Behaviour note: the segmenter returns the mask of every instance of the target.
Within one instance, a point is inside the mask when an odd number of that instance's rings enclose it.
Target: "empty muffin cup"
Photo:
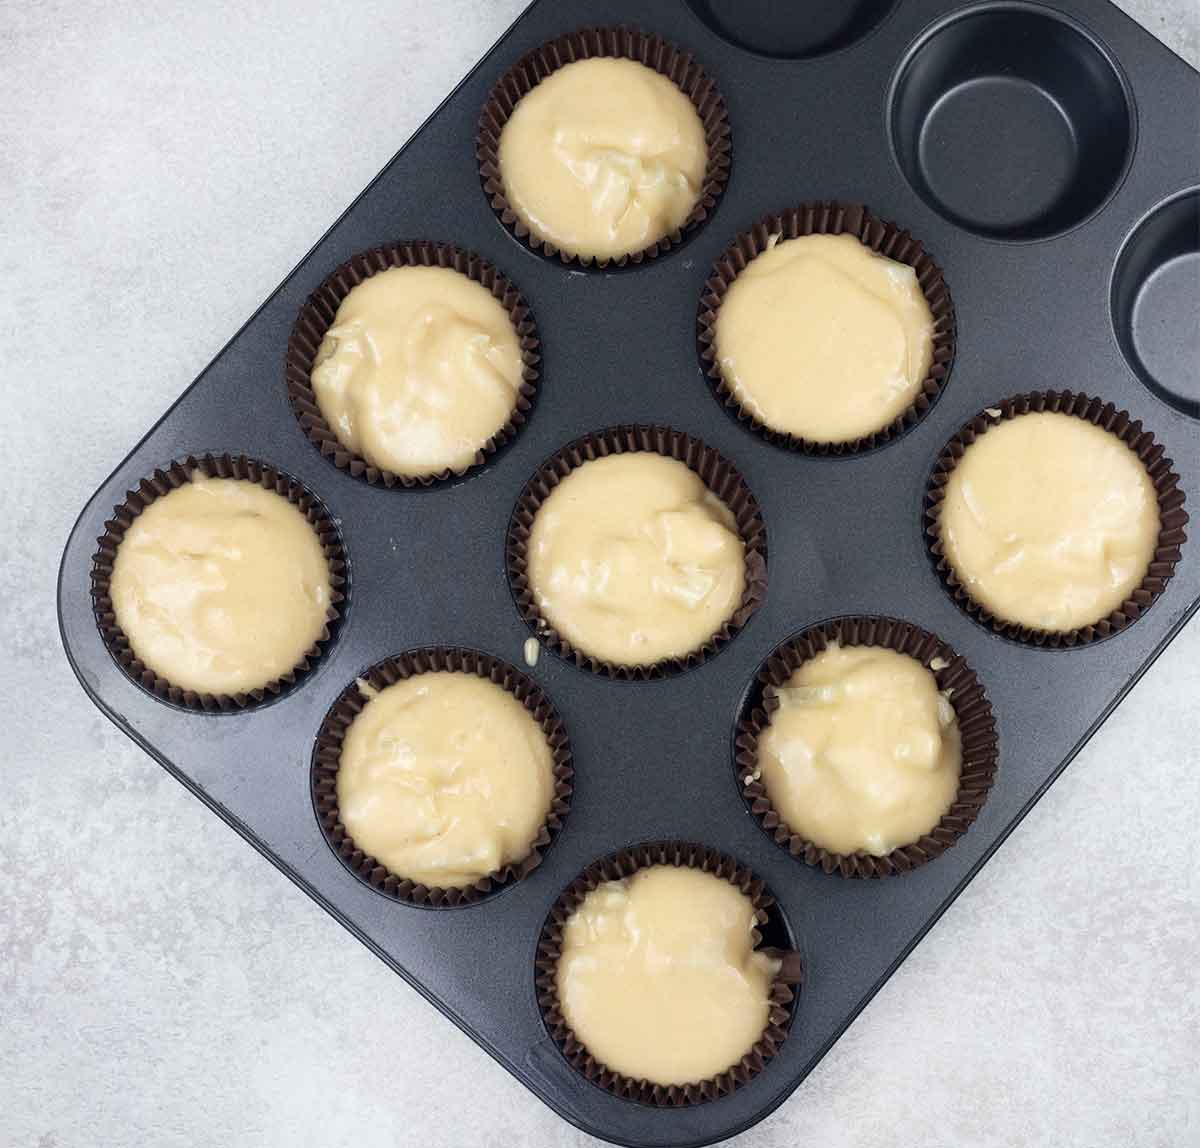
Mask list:
[[[183,708],[212,713],[233,712],[257,705],[289,690],[306,675],[334,639],[349,590],[347,561],[338,527],[320,500],[299,482],[271,466],[245,456],[207,454],[179,459],[142,480],[113,511],[93,557],[91,580],[93,611],[103,642],[116,662],[135,682],[160,699]],[[144,658],[121,625],[114,599],[114,569],[122,543],[148,509],[199,480],[235,480],[278,497],[296,510],[312,532],[315,562],[323,560],[327,581],[322,618],[318,601],[312,642],[281,672],[271,672],[268,679],[230,692],[170,680],[161,664],[157,666]],[[166,565],[183,563],[209,597],[230,588],[221,581],[229,576],[208,571],[204,552],[194,553],[201,524],[196,524],[173,552],[156,552],[140,575],[171,577]],[[202,601],[193,611],[193,628],[209,635],[208,652],[222,645],[222,637],[239,628],[219,601],[210,601],[206,607]],[[188,643],[172,638],[171,647],[177,656],[186,656]],[[209,612],[202,617],[195,612],[203,608]],[[269,501],[258,509],[271,509]]]
[[[689,435],[663,426],[625,425],[583,435],[559,450],[538,469],[521,492],[510,520],[506,543],[506,562],[511,589],[518,611],[540,642],[579,667],[618,680],[652,680],[679,673],[704,663],[736,635],[765,600],[767,589],[767,533],[757,501],[738,470],[717,451]],[[651,508],[661,533],[689,534],[698,546],[722,565],[710,578],[702,569],[691,581],[669,587],[665,604],[684,608],[706,599],[709,592],[729,597],[730,612],[714,622],[713,630],[697,636],[695,646],[646,661],[608,657],[594,641],[590,651],[549,617],[531,566],[538,561],[534,526],[539,514],[567,479],[577,483],[592,462],[604,465],[617,458],[643,455],[678,462],[700,482],[687,481],[696,491],[685,491],[693,517],[684,520],[690,510],[681,506],[679,513]],[[732,537],[741,547],[740,592],[716,578],[726,565],[725,543]],[[595,606],[605,613],[605,602],[598,601]],[[585,579],[588,593],[594,579]],[[615,541],[608,549],[623,549]],[[605,579],[606,593],[614,590]],[[610,496],[605,505],[617,505]],[[696,493],[703,502],[690,499]]]
[[[361,881],[392,900],[432,908],[451,908],[473,904],[522,879],[537,868],[561,829],[570,807],[574,772],[569,738],[552,702],[530,678],[502,660],[470,648],[434,647],[411,650],[377,663],[349,684],[330,708],[318,731],[309,778],[314,809],[324,838],[343,865]],[[526,846],[484,874],[443,886],[394,872],[352,838],[339,802],[339,774],[354,722],[390,689],[423,676],[456,675],[491,684],[521,705],[542,735],[549,755],[550,793],[543,816],[540,811]],[[404,797],[415,803],[428,799],[424,788],[407,786]],[[387,742],[390,733],[385,726],[367,734]],[[424,730],[438,715],[428,716],[420,722]],[[405,697],[404,706],[411,711],[414,699]],[[368,774],[372,763],[367,757]]]
[[[478,467],[516,436],[532,410],[538,385],[540,356],[537,330],[529,308],[518,289],[493,266],[477,254],[449,244],[423,241],[389,244],[356,254],[332,272],[306,300],[295,321],[286,348],[285,379],[290,405],[305,435],[333,465],[368,483],[411,488],[443,482]],[[482,287],[508,316],[519,353],[519,374],[508,415],[498,417],[493,431],[473,436],[474,453],[463,462],[400,473],[370,460],[342,441],[319,401],[312,374],[322,361],[322,347],[341,307],[355,289],[383,271],[409,267],[441,269],[456,272]]]
[[[741,710],[735,735],[735,769],[739,788],[751,812],[774,842],[805,863],[844,877],[879,878],[907,872],[940,856],[962,836],[978,816],[994,780],[998,759],[997,733],[991,705],[976,673],[954,650],[932,634],[908,622],[889,617],[849,616],[811,626],[775,649],[758,672]],[[781,695],[796,672],[834,646],[844,649],[873,647],[907,656],[930,671],[941,697],[953,708],[960,748],[958,783],[950,803],[935,825],[916,839],[879,853],[860,849],[843,853],[818,845],[794,829],[779,811],[763,778],[762,740],[774,716],[781,711]]]
[[[930,554],[944,587],[964,610],[1000,635],[1028,645],[1050,648],[1076,647],[1106,638],[1127,628],[1141,616],[1164,591],[1181,556],[1188,516],[1184,508],[1185,497],[1171,459],[1164,456],[1164,448],[1132,415],[1101,399],[1068,391],[1045,391],[1016,395],[982,411],[959,430],[944,447],[935,464],[925,496],[925,533]],[[1045,412],[1071,416],[1112,435],[1129,449],[1144,468],[1156,502],[1159,523],[1142,577],[1116,607],[1088,623],[1049,629],[1002,617],[972,593],[947,553],[942,520],[948,484],[968,450],[994,427],[1023,416]]]
[[[1133,373],[1158,397],[1188,416],[1200,419],[1200,189],[1190,189],[1162,203],[1140,222],[1122,248],[1114,269],[1110,299],[1113,327],[1117,342]]]
[[[956,348],[955,310],[941,269],[921,243],[894,223],[877,218],[862,205],[836,202],[812,202],[766,216],[737,237],[714,264],[700,299],[697,319],[699,359],[717,399],[741,422],[767,441],[805,454],[839,456],[860,453],[891,441],[925,417],[949,379]],[[912,374],[904,380],[903,397],[896,402],[894,380],[871,377],[871,393],[857,401],[871,417],[856,409],[854,428],[818,435],[799,431],[794,396],[784,387],[774,402],[790,417],[782,418],[765,409],[752,395],[753,387],[730,377],[729,351],[720,346],[721,310],[740,276],[760,258],[785,249],[789,241],[812,237],[844,237],[856,239],[871,260],[868,269],[887,268],[886,259],[911,269],[911,301],[928,309],[920,334],[927,353],[925,369],[907,366],[913,352],[908,331],[891,311],[878,331],[898,363],[902,359]],[[849,308],[845,316],[834,316],[847,334],[841,341],[850,353],[858,348],[853,335],[866,322]],[[762,352],[767,344],[747,326],[748,345]],[[781,321],[777,303],[763,308],[763,320]],[[831,404],[817,403],[813,395],[809,406],[827,419]],[[794,351],[790,330],[779,336]],[[865,376],[862,370],[847,373],[852,379]],[[868,298],[872,316],[880,305]],[[837,384],[831,381],[829,394],[837,395]],[[847,304],[862,303],[856,295]],[[850,282],[843,274],[835,281]],[[738,318],[744,326],[749,315]]]
[[[710,1101],[740,1088],[765,1069],[787,1037],[804,966],[777,905],[762,881],[733,859],[701,845],[662,840],[623,849],[589,865],[561,894],[550,910],[538,941],[535,962],[535,990],[545,1027],[569,1064],[590,1082],[620,1098],[664,1108],[688,1106]],[[740,947],[748,941],[749,959],[765,979],[762,1024],[729,1066],[703,1078],[667,1084],[617,1071],[593,1054],[568,1022],[559,984],[560,962],[571,957],[571,918],[595,896],[631,891],[635,880],[670,870],[691,870],[728,884],[746,899],[748,938],[730,941]],[[693,955],[704,948],[698,934],[703,923],[691,917],[686,928],[695,943],[687,946]],[[669,962],[672,937],[667,936],[658,964]],[[669,1054],[675,1031],[667,1032]],[[684,994],[697,988],[692,984],[680,990]]]
[[[716,85],[692,56],[656,35],[625,26],[586,28],[557,37],[523,56],[496,82],[481,111],[476,136],[476,152],[482,186],[495,213],[514,236],[545,256],[584,266],[638,265],[673,248],[704,223],[714,209],[728,180],[731,158],[731,133],[725,102]],[[601,59],[629,61],[642,65],[674,85],[688,100],[698,116],[706,153],[694,200],[684,217],[633,250],[600,253],[566,250],[552,238],[537,234],[510,199],[501,165],[501,136],[521,100],[554,73],[575,62]]]
[[[891,12],[897,0],[843,0],[839,3],[818,5],[780,4],[775,0],[687,0],[688,6],[705,25],[728,43],[758,55],[774,59],[795,60],[811,59],[849,48],[871,33]]]
[[[960,10],[925,33],[901,62],[890,92],[888,122],[894,158],[913,189],[934,210],[959,227],[998,240],[1029,241],[1060,233],[1086,220],[1104,204],[1122,180],[1133,151],[1135,124],[1127,83],[1108,52],[1091,33],[1062,13],[1026,3],[993,3]]]

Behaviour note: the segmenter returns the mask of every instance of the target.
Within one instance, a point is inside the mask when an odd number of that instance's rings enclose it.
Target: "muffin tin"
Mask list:
[[[1200,76],[1102,0],[954,5],[941,0],[857,0],[826,21],[756,0],[544,0],[531,7],[102,485],[81,513],[66,547],[59,582],[60,629],[73,668],[99,709],[569,1122],[610,1141],[647,1147],[711,1144],[759,1121],[794,1089],[1200,604],[1200,568],[1187,543],[1166,591],[1135,623],[1085,647],[1045,650],[997,635],[958,606],[937,576],[923,530],[924,496],[941,449],[978,412],[1024,390],[1071,389],[1097,395],[1140,419],[1175,463],[1188,504],[1200,505],[1200,415],[1194,322],[1200,153],[1186,110],[1200,102]],[[544,649],[530,674],[558,711],[570,736],[575,774],[571,810],[537,870],[474,904],[439,908],[400,903],[364,882],[330,847],[314,807],[310,777],[318,731],[329,709],[357,674],[391,656],[429,645],[468,647],[520,666],[528,631],[506,578],[505,539],[518,496],[539,466],[579,435],[620,424],[664,424],[713,446],[743,474],[765,517],[769,586],[765,602],[727,644],[699,664],[658,681],[604,677]],[[661,839],[697,842],[747,865],[775,897],[768,943],[801,951],[806,976],[787,1037],[762,1071],[727,1096],[665,1109],[606,1092],[571,1067],[542,1021],[534,981],[538,942],[552,905],[590,863],[623,848]],[[733,739],[766,657],[792,634],[846,614],[902,617],[953,647],[978,674],[994,709],[1000,754],[992,789],[967,833],[927,865],[880,880],[853,880],[806,865],[773,842],[739,792]],[[767,214],[817,199],[859,202],[918,237],[944,272],[958,319],[957,355],[948,381],[920,422],[878,447],[846,457],[807,456],[761,440],[714,399],[698,348],[697,315],[706,280],[733,237]],[[320,658],[285,692],[232,712],[199,712],[147,691],[108,654],[89,587],[98,540],[127,492],[171,461],[205,453],[247,455],[277,468],[316,495],[340,528],[350,575],[339,627]],[[339,468],[308,440],[289,403],[284,351],[300,308],[336,266],[378,245],[411,239],[452,243],[487,260],[521,292],[538,327],[540,385],[524,426],[466,475],[419,488],[386,487]],[[693,54],[724,94],[733,135],[730,179],[712,213],[676,246],[637,266],[583,269],[537,253],[506,229],[482,189],[474,136],[490,87],[522,55],[565,31],[634,22]]]

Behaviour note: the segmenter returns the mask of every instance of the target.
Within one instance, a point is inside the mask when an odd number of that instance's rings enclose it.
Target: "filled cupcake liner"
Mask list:
[[[985,409],[963,426],[946,444],[936,462],[926,491],[924,516],[927,545],[941,581],[956,602],[972,616],[1002,636],[1032,646],[1047,648],[1079,647],[1108,637],[1130,626],[1163,594],[1181,556],[1188,516],[1184,509],[1185,497],[1171,459],[1164,456],[1164,447],[1128,412],[1098,398],[1069,391],[1044,391],[1016,395]],[[1160,528],[1153,558],[1138,588],[1110,614],[1088,625],[1064,631],[1045,631],[997,617],[971,595],[944,554],[939,518],[948,480],[968,448],[994,424],[1032,412],[1056,412],[1074,415],[1113,434],[1132,449],[1147,470],[1156,491],[1160,517]]]
[[[581,436],[555,453],[538,470],[522,489],[510,521],[506,542],[506,566],[517,611],[542,643],[580,668],[615,679],[644,681],[663,678],[700,665],[736,636],[766,599],[768,577],[766,528],[759,505],[739,471],[715,449],[688,434],[664,426],[621,425]],[[744,548],[745,588],[736,610],[715,633],[694,650],[683,656],[666,658],[649,665],[626,665],[597,658],[571,644],[540,612],[528,572],[528,547],[534,519],[542,504],[569,473],[592,460],[613,455],[650,451],[686,464],[731,511]]]
[[[105,522],[105,533],[98,538],[91,571],[91,592],[94,614],[103,642],[118,665],[137,683],[162,700],[187,709],[213,713],[239,711],[261,703],[293,687],[311,669],[334,638],[349,590],[347,560],[338,528],[319,499],[295,479],[269,465],[242,455],[208,453],[175,461],[142,480],[113,511],[112,517]],[[330,570],[330,603],[321,635],[288,672],[253,690],[231,694],[201,693],[175,685],[140,659],[117,621],[111,597],[111,578],[118,547],[136,518],[157,499],[190,482],[195,471],[211,478],[245,479],[282,496],[299,509],[316,532]]]
[[[539,1008],[548,1033],[571,1066],[592,1083],[621,1098],[664,1108],[688,1106],[710,1101],[742,1087],[762,1071],[778,1051],[788,1034],[796,1001],[803,979],[803,962],[798,951],[761,949],[781,962],[771,987],[768,1023],[760,1037],[735,1065],[712,1077],[683,1085],[663,1085],[617,1073],[591,1055],[567,1023],[558,997],[556,975],[566,923],[591,891],[608,882],[627,878],[642,868],[658,865],[695,868],[729,881],[752,901],[760,927],[768,921],[768,910],[776,903],[761,879],[730,857],[700,844],[659,840],[623,849],[589,865],[560,895],[552,907],[539,937],[535,960],[535,988]],[[752,934],[756,946],[762,939],[757,927]]]
[[[776,843],[805,863],[848,878],[880,878],[907,872],[941,855],[964,834],[977,817],[993,784],[998,762],[998,741],[992,707],[976,673],[954,650],[932,634],[908,622],[883,616],[849,616],[814,625],[777,647],[760,670],[737,727],[735,739],[735,766],[740,789],[753,816]],[[957,793],[950,807],[934,828],[917,840],[880,856],[861,851],[842,855],[817,845],[793,830],[774,805],[759,770],[759,739],[779,706],[778,691],[802,664],[826,649],[833,641],[845,646],[873,646],[890,649],[914,658],[932,672],[940,691],[951,690],[949,699],[957,717],[962,743],[962,765]]]
[[[838,202],[812,202],[767,216],[737,236],[715,263],[704,286],[697,315],[699,353],[703,369],[718,400],[740,421],[770,443],[810,455],[842,456],[860,453],[888,443],[924,418],[948,381],[956,351],[956,321],[954,307],[941,269],[921,243],[896,224],[873,216],[864,205]],[[931,364],[911,405],[883,427],[853,440],[833,443],[815,441],[767,426],[736,397],[721,371],[715,328],[723,299],[738,275],[759,255],[778,242],[810,235],[852,234],[874,252],[913,268],[934,320]]]
[[[476,136],[476,152],[483,189],[500,220],[516,237],[544,256],[583,266],[641,264],[677,246],[712,214],[729,178],[731,159],[731,131],[724,99],[716,85],[692,56],[656,35],[626,26],[588,27],[557,37],[526,54],[496,82],[481,111]],[[706,137],[707,164],[698,200],[680,227],[638,251],[612,258],[569,254],[530,232],[507,198],[499,162],[500,135],[519,101],[550,74],[569,63],[597,57],[622,58],[641,63],[670,80],[690,99],[700,118]]]
[[[314,809],[325,839],[342,862],[356,877],[380,893],[399,902],[434,908],[451,908],[473,904],[534,872],[561,829],[570,808],[574,774],[570,743],[564,726],[550,699],[534,681],[503,660],[475,650],[455,647],[428,647],[408,651],[377,663],[349,684],[329,710],[318,731],[311,766],[311,790]],[[520,701],[545,735],[552,754],[554,792],[546,816],[522,857],[464,887],[432,887],[394,873],[355,843],[340,818],[336,789],[342,746],[349,727],[368,702],[358,684],[363,680],[379,691],[418,674],[443,671],[473,674],[499,686]]]
[[[456,478],[479,466],[517,435],[529,416],[536,398],[539,377],[540,343],[531,311],[519,290],[491,264],[477,254],[446,243],[419,240],[384,245],[356,254],[335,269],[305,301],[292,327],[286,348],[285,379],[290,406],[307,438],[333,464],[368,483],[409,488],[424,487]],[[451,269],[482,285],[505,308],[519,340],[522,357],[522,377],[513,411],[506,422],[480,447],[470,464],[419,476],[402,475],[374,465],[343,444],[321,410],[310,378],[323,337],[333,324],[338,308],[354,288],[380,271],[407,266]]]

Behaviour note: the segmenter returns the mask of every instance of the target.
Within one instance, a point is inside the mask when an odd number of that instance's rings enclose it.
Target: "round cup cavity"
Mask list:
[[[1147,388],[1176,409],[1194,418],[1200,418],[1200,201],[1200,187],[1179,194],[1159,205],[1138,224],[1123,246],[1115,266],[1110,295],[1112,322],[1117,342],[1130,367]]]
[[[384,659],[355,677],[334,701],[318,729],[309,770],[312,805],[321,832],[333,854],[358,880],[391,900],[425,908],[450,909],[476,904],[514,885],[536,869],[557,837],[570,810],[574,771],[570,741],[553,702],[535,681],[501,659],[469,647],[419,647]],[[338,803],[337,782],[343,744],[351,725],[367,704],[363,682],[380,692],[411,677],[438,672],[470,673],[499,687],[520,702],[543,732],[552,752],[554,791],[543,822],[525,855],[465,886],[433,887],[395,873],[356,843],[343,823]]]
[[[796,1009],[798,993],[805,978],[803,957],[784,913],[763,881],[736,859],[700,844],[667,840],[644,843],[619,850],[591,863],[564,889],[550,909],[539,936],[535,958],[535,987],[538,1006],[547,1032],[570,1066],[587,1080],[619,1098],[660,1108],[679,1108],[708,1102],[738,1090],[765,1069],[787,1038]],[[738,1062],[713,1077],[681,1085],[664,1085],[623,1075],[595,1058],[570,1027],[559,1002],[556,979],[566,923],[591,892],[606,882],[626,879],[641,869],[661,865],[697,869],[730,882],[749,898],[755,909],[756,946],[760,951],[773,949],[782,962],[771,988],[768,1022],[760,1038]]]
[[[582,669],[617,680],[641,681],[656,680],[684,672],[706,662],[737,636],[766,599],[768,577],[766,528],[758,502],[735,466],[722,454],[691,435],[663,426],[625,424],[582,435],[549,457],[524,486],[510,519],[505,546],[506,567],[513,598],[519,613],[539,642]],[[571,644],[542,614],[528,573],[528,554],[533,522],[542,504],[566,476],[591,461],[613,455],[644,452],[655,453],[685,464],[731,511],[745,549],[745,588],[738,607],[717,632],[688,654],[664,658],[652,664],[620,664],[600,659]]]
[[[1032,241],[1066,231],[1090,217],[1105,203],[1121,181],[1132,152],[1135,129],[1130,96],[1125,81],[1105,49],[1078,24],[1048,9],[1026,3],[999,3],[967,9],[925,33],[901,63],[889,95],[888,126],[895,159],[911,186],[936,212],[963,229],[1001,241]]]
[[[267,463],[239,454],[208,454],[180,457],[141,480],[113,510],[92,559],[91,588],[93,612],[100,635],[114,661],[134,683],[166,704],[205,713],[235,713],[268,703],[301,685],[336,639],[350,592],[348,562],[338,522],[315,493],[297,479]],[[314,531],[329,565],[330,597],[323,631],[293,667],[273,680],[237,693],[203,693],[174,684],[140,657],[117,620],[111,596],[111,581],[117,552],[129,528],[150,504],[192,481],[197,472],[208,478],[248,481],[282,497],[300,511]]]
[[[905,873],[938,857],[957,842],[976,820],[992,786],[999,761],[994,713],[982,682],[966,661],[936,635],[909,622],[886,616],[850,615],[809,626],[778,645],[759,668],[740,706],[734,738],[734,764],[738,789],[750,813],[774,842],[804,863],[847,878],[880,878]],[[901,845],[882,856],[861,851],[842,855],[819,846],[793,830],[775,806],[759,769],[759,742],[779,706],[778,691],[803,663],[815,657],[835,642],[849,647],[868,646],[893,650],[916,660],[934,675],[939,690],[946,690],[958,720],[962,739],[962,767],[956,797],[938,823],[916,841]]]
[[[729,178],[731,159],[731,132],[724,98],[714,81],[689,53],[653,34],[625,25],[588,27],[556,37],[521,57],[494,85],[481,111],[475,141],[481,184],[496,215],[516,238],[547,258],[591,268],[640,266],[679,245],[711,216]],[[645,65],[671,81],[690,99],[704,127],[708,160],[699,196],[687,217],[679,226],[638,251],[603,257],[567,253],[531,231],[509,203],[500,167],[499,150],[502,131],[521,99],[553,72],[575,61],[596,58],[628,59]]]
[[[688,6],[699,20],[718,36],[734,46],[764,57],[791,60],[811,59],[848,48],[873,31],[892,10],[897,0],[842,0],[838,3],[816,4],[781,4],[776,0],[686,0]]]
[[[538,332],[530,310],[521,293],[498,269],[477,254],[450,244],[423,239],[386,244],[358,253],[332,271],[308,297],[293,323],[285,354],[285,380],[290,406],[306,437],[332,464],[369,484],[412,489],[443,484],[482,466],[515,437],[527,420],[537,396],[540,356]],[[455,271],[488,290],[507,312],[519,341],[522,359],[522,376],[513,409],[505,423],[480,445],[474,458],[465,465],[423,474],[398,474],[376,465],[344,445],[322,411],[311,380],[319,349],[342,304],[355,288],[379,272],[402,267],[435,267]]]
[[[973,417],[945,444],[934,465],[925,494],[924,529],[928,551],[942,585],[962,609],[1001,636],[1032,647],[1055,649],[1078,647],[1106,639],[1133,624],[1164,593],[1181,558],[1189,517],[1184,507],[1186,499],[1172,460],[1166,456],[1164,447],[1133,415],[1098,397],[1070,391],[1035,391],[1002,400]],[[944,552],[940,515],[951,473],[978,438],[999,422],[1046,411],[1071,415],[1111,433],[1130,448],[1145,467],[1157,494],[1160,528],[1155,550],[1140,585],[1113,611],[1089,624],[1068,630],[1040,630],[999,617],[971,596]]]
[[[917,239],[896,224],[876,217],[864,205],[831,201],[814,201],[767,216],[739,234],[714,264],[702,293],[697,316],[698,351],[702,368],[710,380],[714,395],[735,418],[768,442],[808,455],[844,456],[870,450],[895,440],[925,417],[947,383],[955,355],[957,334],[954,308],[942,270]],[[932,361],[911,404],[889,423],[853,440],[837,442],[810,440],[760,422],[750,407],[744,405],[729,386],[720,365],[716,331],[722,301],[739,274],[779,238],[786,240],[812,235],[855,235],[868,249],[913,269],[934,321]]]

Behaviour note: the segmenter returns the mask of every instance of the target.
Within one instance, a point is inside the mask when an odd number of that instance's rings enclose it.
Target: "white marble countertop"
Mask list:
[[[0,755],[6,797],[0,811],[0,1144],[33,1148],[98,1146],[572,1146],[595,1143],[554,1116],[95,711],[68,670],[57,636],[53,586],[62,543],[86,496],[517,13],[523,0],[202,3],[8,0],[0,5],[0,171],[7,194],[0,220],[0,326],[6,334],[4,394],[16,445],[4,451],[0,505],[8,539],[0,584],[0,700],[6,724]],[[1197,826],[1200,822],[1200,622],[1193,622],[791,1100],[736,1144],[760,1146],[1008,1145],[1177,1146],[1200,1137]],[[1200,21],[1193,0],[1125,0],[1122,5],[1194,64],[1200,62]]]

